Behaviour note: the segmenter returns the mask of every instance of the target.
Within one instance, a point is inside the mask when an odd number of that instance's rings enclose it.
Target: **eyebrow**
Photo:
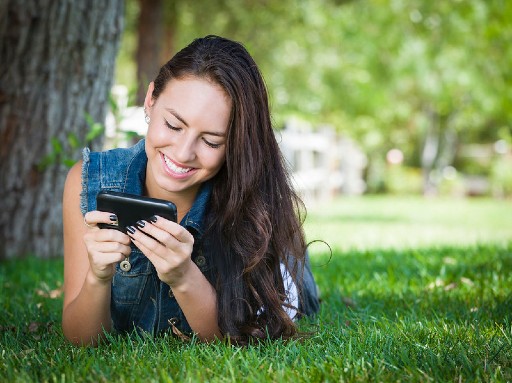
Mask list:
[[[185,120],[180,114],[173,109],[171,108],[164,108],[187,127],[189,127],[188,123]],[[221,137],[225,137],[225,135],[224,133],[214,132],[205,132],[205,134]]]
[[[173,109],[169,108],[165,108],[165,110],[166,110],[170,113],[180,121],[186,126],[189,127],[188,123],[180,116],[178,112],[177,112]]]

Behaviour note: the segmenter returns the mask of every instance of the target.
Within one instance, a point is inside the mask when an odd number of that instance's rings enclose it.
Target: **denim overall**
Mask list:
[[[118,264],[112,281],[111,308],[112,327],[116,332],[127,332],[136,329],[156,335],[174,326],[183,333],[191,333],[191,329],[169,286],[158,278],[155,268],[142,252],[132,244],[129,259],[131,266],[130,271],[123,271]],[[96,209],[96,195],[101,189],[142,195],[144,190],[147,160],[143,139],[131,148],[121,148],[103,152],[91,152],[86,148],[83,152],[81,207],[82,214]],[[195,238],[192,259],[208,280],[213,283],[214,274],[210,254],[203,238],[205,214],[211,191],[212,183],[207,182],[202,185],[191,209],[180,222]],[[318,300],[316,286],[307,261],[303,276],[302,299],[298,309],[308,315],[318,311]]]

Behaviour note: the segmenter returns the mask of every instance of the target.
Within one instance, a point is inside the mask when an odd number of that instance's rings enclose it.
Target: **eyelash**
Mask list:
[[[220,148],[221,144],[215,144],[210,142],[203,138],[202,137],[203,142],[208,146],[214,149],[216,149]],[[170,124],[168,121],[164,120],[165,122],[165,124],[170,130],[178,132],[181,131],[181,128],[176,127]]]
[[[171,125],[168,121],[164,120],[166,126],[170,129],[174,131],[179,131],[182,129]]]
[[[214,149],[218,149],[221,145],[222,144],[215,144],[208,141],[203,138],[202,137],[203,142],[208,146]]]

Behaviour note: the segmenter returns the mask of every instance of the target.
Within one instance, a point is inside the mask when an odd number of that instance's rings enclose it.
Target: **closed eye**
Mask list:
[[[179,131],[182,129],[177,127],[176,127],[172,125],[166,120],[164,120],[166,126],[170,129],[174,131]]]
[[[219,148],[224,144],[220,144],[214,143],[208,140],[203,137],[202,139],[205,144],[210,147],[215,149]],[[170,130],[178,132],[182,130],[183,129],[172,125],[166,120],[164,118],[164,122],[165,124]]]
[[[210,147],[216,149],[221,147],[222,145],[223,144],[219,144],[213,143],[207,140],[203,137],[202,139],[205,144]]]

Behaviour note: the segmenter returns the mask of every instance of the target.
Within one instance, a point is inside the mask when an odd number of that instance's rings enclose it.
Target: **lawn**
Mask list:
[[[456,382],[479,381],[512,382],[512,207],[510,203],[490,200],[433,200],[373,197],[340,199],[310,208],[306,228],[309,240],[324,239],[333,249],[332,256],[322,243],[311,245],[313,270],[322,292],[322,310],[316,321],[300,323],[302,330],[311,332],[311,336],[301,341],[270,342],[245,348],[238,348],[219,343],[206,346],[195,341],[185,343],[171,337],[158,338],[114,337],[96,349],[71,346],[64,341],[60,328],[62,259],[42,261],[32,257],[0,263],[0,303],[2,310],[0,321],[0,381],[26,382],[118,381],[122,382],[225,381],[361,382],[378,381]]]
[[[512,201],[499,201],[485,198],[463,199],[450,199],[446,198],[432,199],[410,196],[402,197],[370,196],[365,197],[339,198],[335,200],[317,204],[309,207],[306,222],[306,231],[310,241],[319,239],[327,241],[330,246],[339,250],[399,249],[447,246],[466,246],[490,243],[508,244],[512,239]],[[315,251],[326,251],[318,245],[312,245]]]

